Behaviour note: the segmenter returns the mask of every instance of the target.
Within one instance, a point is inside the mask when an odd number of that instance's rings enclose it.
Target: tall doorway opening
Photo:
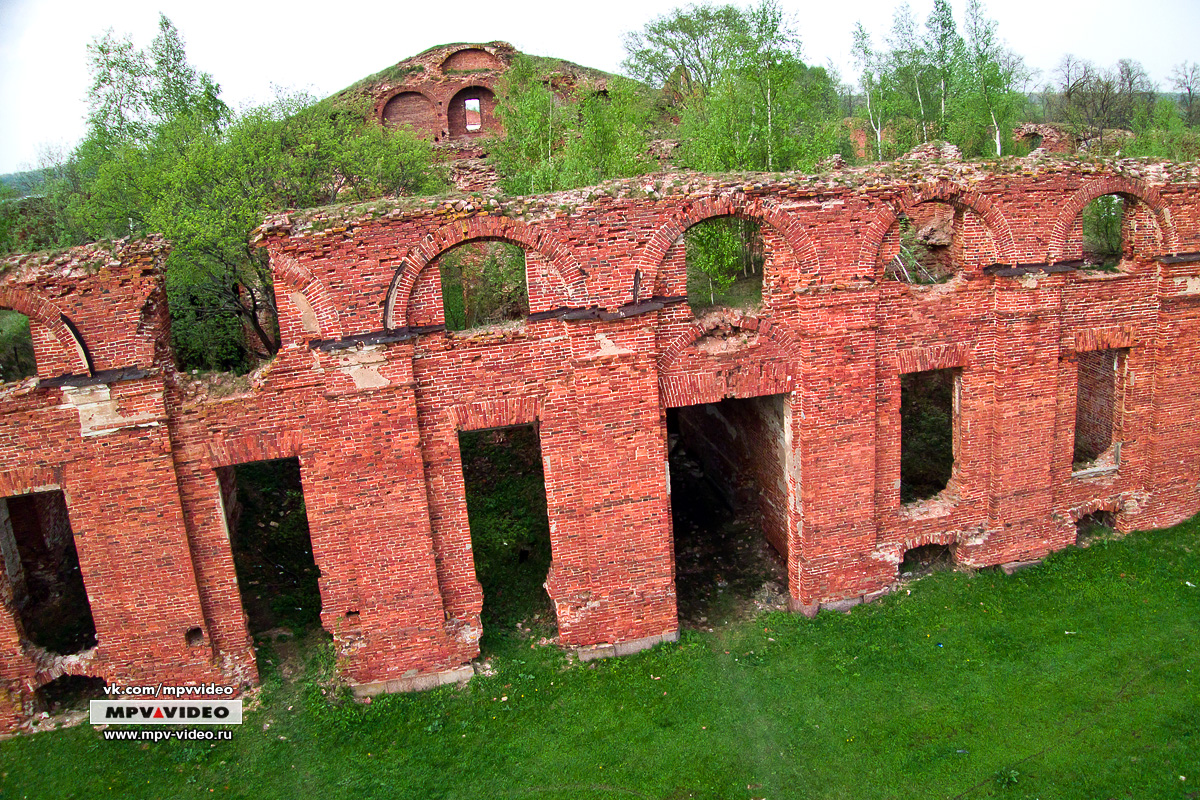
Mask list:
[[[481,647],[487,652],[512,639],[551,638],[557,634],[556,612],[544,586],[552,557],[544,474],[539,435],[533,424],[458,433],[475,572],[483,593],[482,623],[484,632]]]
[[[781,394],[668,409],[669,466],[676,569],[676,585],[680,622],[686,627],[707,628],[754,615],[757,611],[786,609],[788,588],[786,566],[789,492],[787,487],[789,396]]]

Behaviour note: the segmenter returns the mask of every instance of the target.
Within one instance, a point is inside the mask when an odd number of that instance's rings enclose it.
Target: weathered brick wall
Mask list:
[[[817,176],[655,176],[537,198],[381,201],[272,218],[258,232],[272,259],[284,346],[275,359],[244,379],[181,376],[169,361],[159,241],[6,261],[0,274],[0,304],[31,316],[41,380],[0,387],[0,498],[62,488],[100,641],[90,653],[46,664],[31,658],[13,614],[0,614],[0,726],[17,724],[34,689],[67,669],[110,680],[253,681],[255,668],[228,541],[223,468],[264,459],[298,457],[321,593],[323,625],[335,635],[345,676],[371,690],[425,686],[468,662],[478,651],[482,597],[473,569],[457,432],[534,422],[542,447],[553,553],[547,584],[564,646],[649,643],[677,633],[665,409],[782,394],[784,414],[750,428],[774,456],[749,466],[782,478],[769,485],[770,528],[787,558],[791,601],[798,610],[872,595],[892,584],[905,550],[932,542],[950,545],[959,563],[976,566],[1035,558],[1074,542],[1074,520],[1097,509],[1114,511],[1120,529],[1169,525],[1200,511],[1197,369],[1200,358],[1200,177],[1195,166],[1024,159],[985,165],[911,162]],[[455,334],[443,331],[437,255],[470,240],[503,240],[526,249],[531,316],[523,322]],[[685,230],[698,221],[731,214],[761,222],[765,251],[763,302],[756,310],[695,318],[685,297]],[[917,504],[900,503],[900,374],[954,368],[958,376],[954,474],[945,492]],[[1127,353],[1113,418],[1120,459],[1085,472],[1073,472],[1079,355],[1117,347]],[[1127,199],[1126,252],[1118,273],[1084,272],[1069,263],[1080,251],[1079,213],[1088,202],[1110,192]],[[885,279],[902,217],[939,223],[955,277],[922,287]],[[187,646],[185,632],[202,629],[203,645]],[[0,600],[10,604],[12,589],[0,580]]]

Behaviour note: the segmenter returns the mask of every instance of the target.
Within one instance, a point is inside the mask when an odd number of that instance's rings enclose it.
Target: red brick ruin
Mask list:
[[[553,548],[546,589],[555,606],[560,643],[586,658],[631,652],[678,636],[667,434],[668,411],[739,399],[701,412],[719,420],[717,444],[756,485],[765,536],[787,563],[789,601],[798,612],[845,607],[890,591],[906,551],[933,544],[948,546],[956,564],[974,568],[1033,560],[1076,542],[1076,521],[1102,511],[1123,531],[1169,526],[1200,512],[1200,175],[1195,165],[1034,157],[979,164],[913,160],[819,175],[702,176],[676,172],[540,197],[385,200],[271,217],[255,235],[270,254],[283,346],[276,357],[244,378],[183,374],[170,350],[161,240],[119,241],[0,262],[0,305],[30,318],[39,375],[0,390],[0,729],[12,730],[28,718],[36,689],[61,675],[94,676],[115,684],[194,683],[252,684],[258,676],[228,539],[229,467],[268,459],[298,458],[320,588],[323,626],[335,639],[340,674],[361,693],[415,689],[467,677],[480,645],[482,594],[473,565],[458,432],[532,423],[540,438]],[[23,576],[13,549],[32,525],[44,548],[75,547],[95,631],[86,648],[63,656],[28,641],[13,602]],[[507,242],[525,250],[529,315],[519,322],[459,332],[445,330],[437,257],[471,240]],[[765,260],[762,302],[756,310],[692,314],[685,289],[685,230],[703,220],[733,216],[760,222]],[[952,370],[954,465],[944,491],[909,504],[899,498],[901,376],[931,370]],[[1082,269],[1081,210],[1105,194],[1124,200],[1124,251],[1114,272]],[[896,280],[891,265],[911,220],[934,231],[953,277],[927,286]]]

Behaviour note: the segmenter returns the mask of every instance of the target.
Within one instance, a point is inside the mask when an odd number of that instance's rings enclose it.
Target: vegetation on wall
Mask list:
[[[526,278],[525,252],[521,247],[503,242],[469,242],[443,253],[437,260],[441,283],[445,326],[450,330],[463,330],[510,320],[523,319],[529,312]]]
[[[7,382],[21,380],[36,374],[36,365],[29,321],[27,317],[17,312],[0,308],[0,382]]]
[[[650,171],[646,130],[651,110],[649,99],[635,82],[614,76],[603,93],[596,91],[574,99],[560,96],[550,86],[541,61],[521,56],[516,58],[498,86],[496,112],[504,127],[505,135],[492,146],[492,156],[505,191],[515,194],[532,194],[590,185],[612,178],[633,176]]]

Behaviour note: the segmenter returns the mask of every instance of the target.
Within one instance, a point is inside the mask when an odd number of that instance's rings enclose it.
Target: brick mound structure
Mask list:
[[[458,442],[459,431],[534,423],[541,443],[552,544],[548,588],[562,644],[589,656],[626,653],[678,636],[666,424],[671,411],[738,399],[735,411],[722,414],[730,453],[758,482],[766,537],[786,560],[789,604],[796,611],[842,608],[890,589],[906,551],[933,544],[948,546],[955,563],[975,567],[1033,560],[1076,542],[1076,520],[1098,512],[1112,513],[1118,530],[1170,526],[1200,511],[1200,230],[1200,173],[1196,165],[1037,159],[987,163],[900,163],[820,175],[652,176],[537,198],[379,201],[272,217],[255,234],[272,261],[283,347],[276,358],[242,380],[207,380],[177,371],[170,350],[161,240],[125,241],[8,259],[0,265],[0,305],[30,317],[39,377],[0,387],[0,498],[62,491],[94,623],[94,647],[57,656],[29,643],[14,609],[12,547],[0,547],[0,728],[10,731],[27,719],[36,688],[63,674],[95,676],[116,684],[254,683],[257,669],[231,556],[226,501],[229,466],[268,459],[298,457],[320,586],[323,626],[334,636],[342,675],[363,693],[420,688],[468,676],[482,630]],[[444,330],[437,255],[472,240],[505,241],[525,249],[529,316],[519,323],[457,333]],[[685,230],[698,222],[727,215],[758,221],[765,251],[761,307],[694,315],[685,297]],[[944,491],[923,501],[901,503],[900,377],[929,369],[954,371],[954,466]],[[885,278],[905,220],[934,219],[954,277],[926,287]],[[1083,270],[1080,212],[1090,200],[1112,193],[1125,200],[1125,251],[1116,272]],[[0,512],[0,545],[14,535]],[[1080,443],[1100,452],[1075,460]]]
[[[497,179],[494,167],[484,159],[488,140],[504,132],[496,112],[496,95],[501,78],[520,54],[510,43],[495,41],[486,43],[460,43],[435,47],[402,61],[346,89],[331,98],[335,103],[357,98],[365,102],[372,120],[388,128],[409,127],[418,135],[433,142],[450,166],[451,180],[457,191],[468,193],[493,189]],[[548,87],[564,100],[575,95],[606,91],[608,74],[559,59],[534,58]]]

